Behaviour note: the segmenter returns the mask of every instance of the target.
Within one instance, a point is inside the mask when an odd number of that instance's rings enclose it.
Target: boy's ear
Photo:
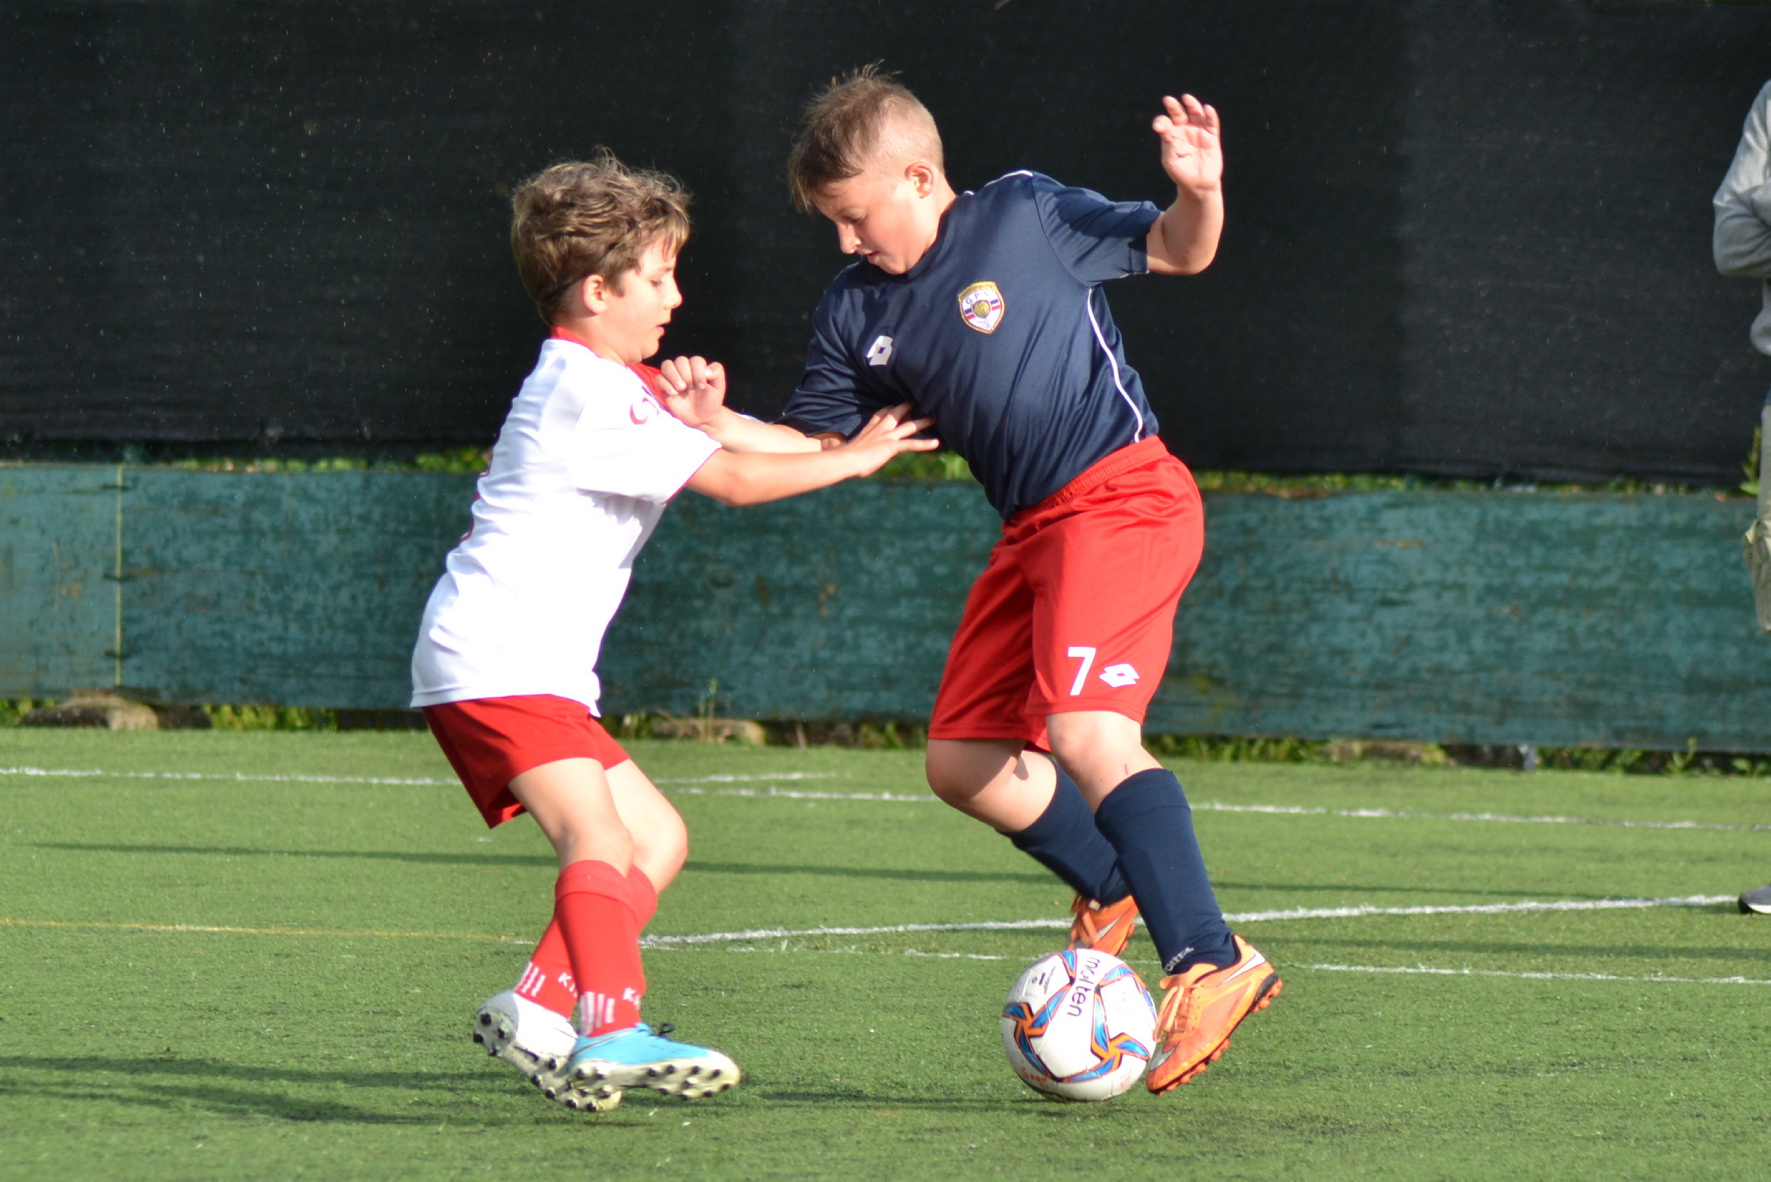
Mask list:
[[[917,197],[927,197],[935,192],[939,175],[936,169],[925,161],[917,160],[906,166],[905,175]]]
[[[609,286],[601,275],[593,273],[583,279],[578,287],[578,294],[586,312],[593,314],[598,314],[606,310],[610,293]]]

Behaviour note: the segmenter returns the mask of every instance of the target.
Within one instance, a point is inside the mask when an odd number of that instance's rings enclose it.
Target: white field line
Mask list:
[[[1700,978],[1662,976],[1630,976],[1600,973],[1579,973],[1438,968],[1423,965],[1409,966],[1368,966],[1333,964],[1294,965],[1298,969],[1331,972],[1508,978],[1513,979],[1586,981],[1771,986],[1771,980],[1740,977]]]
[[[1390,907],[1363,905],[1334,908],[1275,910],[1226,914],[1225,919],[1232,923],[1242,923],[1300,919],[1304,920],[1449,914],[1485,914],[1595,911],[1665,907],[1701,907],[1736,901],[1734,895],[1586,900],[1522,901],[1507,903],[1461,905],[1425,905]]]
[[[1367,819],[1429,820],[1467,822],[1570,825],[1675,830],[1771,832],[1771,824],[1743,824],[1681,820],[1664,821],[1549,815],[1517,815],[1482,812],[1439,813],[1381,808],[1329,808],[1318,806],[1245,805],[1212,801],[1192,801],[1193,811]],[[777,783],[821,779],[848,778],[838,773],[794,772],[756,775],[714,775],[684,778],[661,778],[653,781],[673,794],[704,795],[756,798],[874,801],[894,803],[931,804],[938,801],[931,793],[849,793],[789,790],[773,787]],[[0,768],[0,777],[103,777],[181,781],[454,786],[454,779],[423,777],[368,777],[280,774],[113,771],[98,769],[54,769],[21,766]],[[753,783],[768,785],[762,788],[726,789],[697,787],[703,785]]]
[[[1734,901],[1732,896],[1689,896],[1685,897],[1588,900],[1532,901],[1468,905],[1427,905],[1404,907],[1353,906],[1349,907],[1227,913],[1224,919],[1233,924],[1290,920],[1311,920],[1446,914],[1487,914],[1595,911],[1663,907],[1699,907]],[[1056,918],[945,924],[932,923],[855,927],[776,928],[675,935],[652,934],[642,937],[642,946],[660,948],[842,935],[876,935],[933,932],[994,932],[1067,929],[1072,921]]]
[[[24,766],[0,767],[0,777],[120,778],[179,781],[274,782],[343,784],[424,785],[444,785],[455,781],[423,777],[368,777],[272,774],[129,771],[114,771],[99,769],[50,769]]]
[[[672,787],[666,790],[672,795],[698,795],[738,797],[852,801],[879,801],[905,803],[937,803],[937,799],[931,794],[906,795],[887,793],[844,793],[817,791],[779,789],[771,785],[765,789],[710,789],[694,787]],[[657,784],[679,784],[683,782],[659,780]]]
[[[1498,904],[1385,907],[1364,906],[1225,914],[1231,923],[1427,915],[1572,912],[1665,907],[1698,907],[1733,901],[1731,896],[1689,896],[1651,899],[1532,901]],[[873,926],[825,926],[798,929],[774,928],[687,934],[654,934],[641,937],[641,947],[657,950],[780,941],[783,953],[794,938],[952,932],[999,932],[1067,929],[1071,922],[1057,917],[1026,920],[904,924]],[[454,939],[533,945],[530,939],[492,934],[386,930],[348,930],[104,921],[49,920],[0,917],[0,927],[112,930],[172,933],[246,934],[272,936],[447,940]],[[1003,959],[974,953],[925,953],[909,949],[901,954],[951,959]],[[1325,971],[1367,971],[1353,966],[1314,966]],[[1411,972],[1407,969],[1373,969],[1368,971]],[[1463,970],[1421,970],[1456,974]]]
[[[1738,831],[1771,831],[1771,824],[1739,824],[1686,821],[1657,821],[1545,815],[1541,816],[1459,812],[1451,813],[1434,813],[1380,808],[1334,809],[1300,806],[1235,805],[1212,801],[1196,801],[1191,804],[1192,810],[1300,816],[1328,816],[1361,819],[1412,819],[1534,824],[1585,825],[1638,828]]]

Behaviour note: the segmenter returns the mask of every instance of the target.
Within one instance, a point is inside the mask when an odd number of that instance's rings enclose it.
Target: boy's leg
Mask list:
[[[1073,773],[1082,795],[1093,805],[1095,826],[1118,853],[1120,869],[1135,896],[1166,973],[1174,974],[1205,960],[1221,967],[1236,959],[1232,938],[1212,890],[1191,820],[1190,808],[1178,779],[1143,748],[1139,723],[1106,710],[1051,715],[1047,725],[1056,758]]]
[[[1192,826],[1190,808],[1177,778],[1143,750],[1136,721],[1108,712],[1081,712],[1050,716],[1048,723],[1054,751],[1061,761],[1073,755],[1082,790],[1096,800],[1096,825],[1118,852],[1120,869],[1129,883],[1164,966],[1163,995],[1157,1026],[1158,1043],[1146,1076],[1147,1089],[1160,1094],[1191,1080],[1227,1050],[1231,1034],[1248,1014],[1267,1007],[1283,985],[1262,953],[1229,931],[1215,899]]]
[[[1129,935],[1136,905],[1125,902],[1107,918],[1091,901],[1124,901],[1130,896],[1114,868],[1116,854],[1100,835],[1074,784],[1044,754],[1028,746],[1043,739],[1040,723],[1025,714],[1025,700],[1033,675],[1030,627],[1033,596],[1007,543],[999,544],[968,594],[963,619],[950,647],[930,729],[926,766],[930,787],[942,801],[996,828],[1078,892],[1073,942],[1118,953]]]
[[[1197,492],[1181,465],[1165,460],[1101,486],[1097,497],[1078,497],[1069,515],[1040,529],[1026,565],[1037,589],[1032,628],[1036,679],[1029,705],[1045,716],[1050,749],[1095,808],[1096,826],[1113,848],[1163,963],[1165,996],[1158,1020],[1159,1044],[1145,1082],[1156,1093],[1186,1082],[1222,1053],[1236,1025],[1278,993],[1281,983],[1263,956],[1230,933],[1210,886],[1182,786],[1141,744],[1141,721],[1168,665],[1176,607],[1203,551],[1203,517]]]
[[[634,845],[631,868],[642,872],[649,885],[650,905],[640,918],[642,929],[656,906],[656,896],[674,881],[688,855],[688,840],[686,827],[680,815],[631,758],[606,770],[606,777],[617,814],[633,839]]]
[[[561,933],[579,996],[580,1032],[591,1036],[638,1024],[644,981],[638,946],[638,922],[630,900],[627,873],[633,861],[635,844],[618,811],[604,769],[593,759],[567,759],[541,765],[514,777],[509,789],[534,817],[560,856],[561,872],[556,882],[555,920]]]
[[[512,991],[517,995],[546,1008],[569,1020],[576,1011],[578,991],[563,933],[555,914],[537,944]]]
[[[648,874],[633,870],[636,844],[623,822],[608,778],[594,759],[566,759],[529,770],[511,781],[510,790],[535,818],[558,852],[562,869],[556,884],[556,915],[580,994],[578,1014],[581,1035],[560,1080],[540,1079],[544,1090],[572,1107],[598,1107],[622,1089],[641,1086],[691,1099],[725,1090],[738,1082],[739,1070],[730,1059],[717,1051],[663,1038],[639,1021],[639,1007],[646,988],[637,939],[645,896],[655,897]]]
[[[641,932],[656,912],[659,890],[673,882],[687,856],[687,833],[680,816],[632,760],[626,760],[604,771],[618,816],[634,841],[634,853],[627,875],[629,900]],[[512,992],[569,1018],[576,1010],[578,993],[565,940],[556,917],[548,926]]]
[[[562,859],[553,916],[515,988],[487,1000],[477,1014],[475,1037],[495,1055],[517,1066],[551,1097],[561,1094],[566,1069],[580,1033],[569,1020],[574,1013],[629,1026],[638,1024],[638,1004],[644,988],[627,877],[614,863],[631,861],[633,844],[615,809],[599,763],[590,759],[567,759],[544,764],[512,779],[509,791],[534,816]],[[612,1089],[579,1098],[574,1107],[607,1108],[619,1103],[619,1092]]]
[[[1095,827],[1093,815],[1074,781],[1046,755],[1026,747],[1018,740],[930,740],[926,760],[928,777],[936,795],[957,809],[998,829],[1017,847],[1045,865],[1084,899],[1110,904],[1125,899],[1131,894],[1117,868],[1117,854]],[[1129,915],[1120,926],[1119,947],[1104,949],[1117,954],[1130,931]],[[1102,947],[1098,938],[1090,946]]]

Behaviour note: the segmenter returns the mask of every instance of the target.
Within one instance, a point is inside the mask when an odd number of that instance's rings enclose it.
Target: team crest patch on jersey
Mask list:
[[[982,281],[967,286],[958,296],[959,309],[962,318],[968,327],[985,334],[993,333],[1004,317],[1005,307],[1003,296],[994,282]]]

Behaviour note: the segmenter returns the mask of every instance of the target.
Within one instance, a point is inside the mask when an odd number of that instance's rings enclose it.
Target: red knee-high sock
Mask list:
[[[556,883],[556,918],[560,926],[579,993],[579,1030],[589,1038],[637,1024],[645,983],[638,943],[638,926],[627,878],[606,861],[576,861],[561,871]]]
[[[516,993],[569,1019],[573,1016],[579,995],[564,937],[556,915],[545,931],[514,989]]]
[[[655,914],[658,906],[658,893],[651,879],[635,864],[630,869],[627,876],[631,904],[637,920],[638,930],[643,931]]]

